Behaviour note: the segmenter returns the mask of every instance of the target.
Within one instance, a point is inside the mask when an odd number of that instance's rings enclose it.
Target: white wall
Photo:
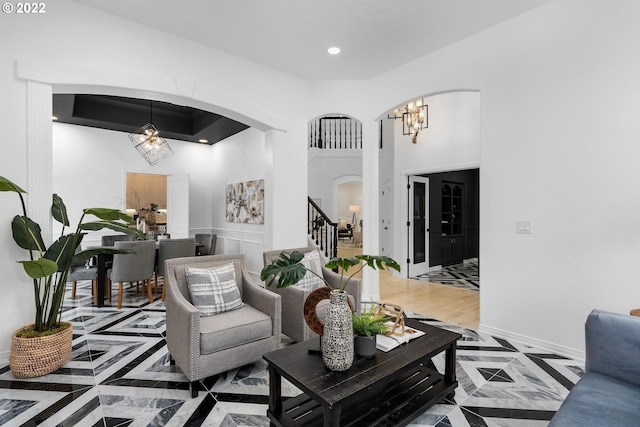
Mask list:
[[[60,123],[53,123],[53,191],[59,194],[65,201],[72,225],[78,222],[83,207],[105,207],[124,210],[126,176],[126,172],[168,175],[177,174],[188,174],[190,199],[189,214],[189,224],[193,234],[200,229],[211,229],[211,195],[209,189],[213,181],[210,163],[212,147],[208,145],[198,144],[168,139],[167,141],[174,151],[173,155],[153,166],[149,165],[131,144],[127,133]],[[90,235],[85,238],[85,242],[98,243],[101,232],[96,232],[97,238]]]
[[[338,183],[342,182],[349,177],[358,177],[362,180],[362,150],[351,149],[349,150],[337,150],[321,149],[311,148],[309,152],[308,172],[309,194],[313,199],[321,199],[321,208],[334,221],[345,218],[344,212],[340,212],[339,206],[336,205],[337,197],[336,188]]]
[[[53,124],[54,161],[53,190],[62,196],[68,209],[72,224],[76,223],[83,208],[93,206],[124,209],[125,172],[131,172],[169,175],[174,174],[189,174],[190,216],[190,234],[213,231],[218,234],[217,253],[245,253],[248,271],[258,276],[262,266],[262,253],[265,249],[265,224],[243,224],[226,222],[225,212],[226,184],[265,178],[265,132],[250,128],[213,145],[197,144],[169,139],[168,142],[174,151],[173,155],[153,166],[148,165],[131,144],[126,133],[58,123]],[[86,236],[85,242],[99,243],[100,232],[95,232],[96,236]]]
[[[637,41],[640,37],[640,4],[634,1],[558,0],[505,22],[373,80],[380,91],[372,108],[381,111],[416,95],[456,89],[478,89],[481,97],[480,254],[482,265],[480,313],[482,330],[527,341],[578,356],[584,347],[584,323],[589,311],[596,307],[623,313],[638,305],[640,290],[627,267],[636,265],[640,249],[640,230],[634,227],[640,214],[640,200],[633,184],[640,181],[639,106],[636,95],[640,88],[640,58],[637,54]],[[515,234],[516,220],[532,220],[533,235]]]
[[[345,219],[351,224],[353,217],[353,213],[349,211],[349,205],[359,205],[360,211],[357,215],[357,219],[358,221],[364,218],[366,212],[364,212],[362,200],[363,200],[362,187],[362,182],[361,181],[349,181],[338,185],[337,190],[337,197],[338,213],[337,218],[341,219]]]
[[[265,224],[250,224],[226,222],[226,185],[249,180],[265,179],[266,169],[265,160],[265,136],[263,132],[253,129],[247,130],[232,136],[212,146],[211,161],[208,167],[213,177],[209,189],[212,205],[212,229],[218,236],[217,253],[245,253],[247,268],[249,272],[259,277],[263,264],[262,254],[265,250]],[[265,216],[265,221],[270,220]]]

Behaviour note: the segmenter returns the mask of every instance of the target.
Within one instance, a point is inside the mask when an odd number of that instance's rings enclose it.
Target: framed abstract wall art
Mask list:
[[[264,179],[259,179],[231,184],[227,184],[226,191],[226,222],[258,224],[264,224]]]

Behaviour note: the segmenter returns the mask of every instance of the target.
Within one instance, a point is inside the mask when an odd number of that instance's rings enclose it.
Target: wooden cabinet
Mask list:
[[[167,191],[167,180],[166,175],[140,174],[135,173],[127,173],[126,192],[126,209],[135,209],[147,207],[152,203],[158,204],[158,209],[166,209]]]
[[[464,259],[464,236],[465,232],[464,221],[464,211],[465,191],[464,184],[460,183],[442,181],[441,190],[441,248],[441,264],[444,266],[462,262]]]

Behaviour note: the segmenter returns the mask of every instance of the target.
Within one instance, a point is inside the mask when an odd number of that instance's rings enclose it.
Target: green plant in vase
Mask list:
[[[278,288],[287,287],[298,283],[309,272],[322,280],[327,287],[314,290],[307,298],[305,306],[309,305],[309,300],[314,301],[314,293],[323,292],[329,293],[329,305],[322,331],[316,331],[322,334],[322,355],[325,366],[332,371],[344,371],[350,368],[353,362],[354,350],[354,343],[352,321],[352,312],[348,305],[348,300],[345,288],[355,275],[366,267],[374,269],[384,269],[389,268],[400,272],[400,266],[394,259],[385,256],[369,255],[359,255],[344,258],[335,257],[325,264],[326,268],[333,270],[339,269],[339,281],[336,289],[320,274],[307,267],[303,264],[304,255],[296,250],[290,253],[283,252],[269,265],[262,269],[261,278],[269,287],[275,283]],[[305,312],[305,319],[311,328],[315,320],[309,321]]]
[[[34,292],[35,316],[33,325],[28,325],[18,330],[13,337],[33,339],[52,335],[63,329],[71,329],[69,324],[61,323],[61,310],[69,271],[73,261],[85,261],[92,257],[101,253],[120,254],[132,252],[111,247],[99,247],[77,251],[87,231],[93,231],[106,228],[123,233],[135,235],[139,238],[144,237],[140,232],[129,227],[127,223],[133,220],[121,211],[105,208],[91,208],[85,209],[74,231],[67,233],[67,229],[70,225],[65,204],[57,194],[53,194],[51,212],[52,217],[63,226],[61,234],[48,248],[42,237],[40,225],[28,217],[25,201],[23,195],[27,192],[5,177],[0,176],[0,192],[13,192],[18,195],[22,209],[22,215],[15,215],[11,224],[13,239],[18,246],[27,251],[29,259],[20,261],[26,274],[31,280]],[[14,372],[14,340],[12,336],[12,352],[10,356],[10,366]],[[95,216],[97,220],[83,222],[87,216]],[[20,375],[21,378],[30,377],[29,372]],[[27,352],[23,349],[19,351],[24,356]],[[33,357],[44,357],[40,354]],[[69,339],[69,355],[71,342]]]
[[[373,337],[377,335],[387,335],[388,329],[385,323],[391,319],[388,316],[375,313],[375,304],[369,304],[369,309],[363,311],[359,314],[354,313],[352,316],[353,328],[354,336]]]
[[[265,281],[267,288],[275,283],[278,288],[288,287],[294,285],[300,281],[308,271],[322,280],[329,289],[343,292],[346,286],[352,278],[366,267],[382,270],[388,268],[400,272],[400,265],[390,257],[374,255],[356,255],[353,257],[335,257],[330,259],[325,265],[325,267],[332,270],[339,269],[340,273],[340,282],[338,288],[334,289],[323,276],[318,274],[312,270],[306,268],[302,261],[304,256],[300,251],[295,251],[288,253],[283,251],[270,265],[265,266],[261,272],[261,280]],[[354,266],[356,270],[349,274],[349,270]]]
[[[374,304],[370,304],[368,310],[363,310],[361,314],[353,313],[352,318],[354,341],[354,350],[357,355],[362,357],[369,358],[374,356],[376,351],[377,335],[384,335],[388,334],[388,328],[385,323],[391,319],[388,316],[376,313]]]

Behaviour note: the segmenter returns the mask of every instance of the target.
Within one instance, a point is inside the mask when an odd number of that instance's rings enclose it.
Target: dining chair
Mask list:
[[[88,266],[85,261],[77,261],[73,260],[67,278],[67,282],[72,282],[71,299],[75,301],[76,297],[77,281],[86,280],[91,280],[94,298],[94,304],[97,299],[96,291],[97,271],[97,266]]]
[[[208,234],[202,233],[204,234],[195,234],[195,239],[196,243],[202,244],[204,246],[198,248],[197,255],[201,256],[206,255],[214,255],[215,253],[217,241],[217,234]]]
[[[101,237],[101,246],[114,246],[115,242],[120,241],[131,241],[135,240],[135,236],[131,235],[123,234],[120,234],[116,235],[105,235]]]
[[[158,243],[158,256],[155,268],[154,280],[155,284],[155,292],[158,293],[158,277],[162,277],[163,281],[162,288],[162,300],[164,301],[166,297],[165,274],[165,261],[169,259],[185,257],[192,257],[196,254],[195,250],[196,244],[195,238],[185,238],[181,239],[172,239],[160,240]]]
[[[114,235],[105,235],[101,237],[101,246],[106,247],[106,246],[113,247],[115,242],[122,241],[131,241],[135,240],[135,236],[131,235],[123,234],[118,234]],[[105,263],[107,268],[111,268],[112,264],[113,256],[108,254]]]
[[[149,303],[153,303],[153,298],[150,281],[154,273],[154,267],[156,252],[156,241],[144,240],[142,241],[115,241],[114,246],[119,249],[128,249],[134,252],[129,254],[114,254],[112,267],[107,274],[109,281],[109,293],[111,288],[111,283],[118,282],[118,310],[122,307],[123,284],[126,282],[131,283],[142,282],[147,288]]]

